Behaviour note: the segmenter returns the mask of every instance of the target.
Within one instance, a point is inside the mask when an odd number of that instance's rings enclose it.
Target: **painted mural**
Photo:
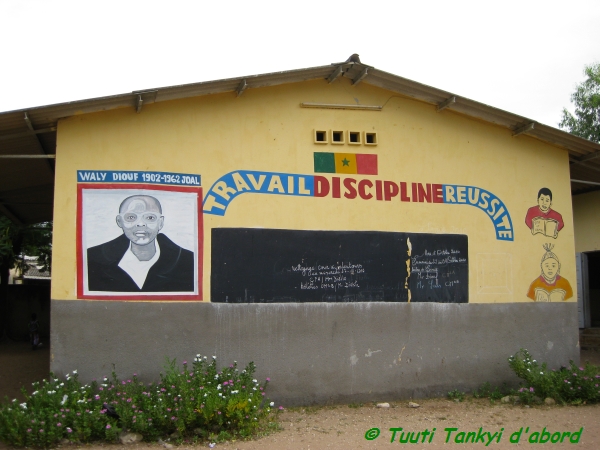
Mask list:
[[[224,216],[231,201],[241,194],[248,193],[317,197],[327,197],[350,200],[385,201],[450,204],[460,204],[474,206],[487,214],[493,224],[497,240],[514,241],[514,234],[511,216],[506,206],[496,195],[482,188],[471,186],[382,180],[362,179],[351,177],[344,178],[315,175],[237,170],[224,175],[217,180],[208,191],[204,200],[204,214]],[[373,170],[372,160],[365,164],[366,170]]]
[[[202,299],[201,291],[202,217],[200,177],[178,174],[102,172],[79,171],[77,179],[87,181],[78,185],[78,298],[113,299],[171,299],[194,300]],[[149,181],[143,184],[135,183],[136,179]]]
[[[573,291],[568,280],[560,276],[560,272],[561,264],[556,254],[552,252],[554,245],[548,243],[543,246],[546,251],[543,256],[541,262],[541,274],[531,284],[527,293],[527,297],[537,302],[550,302],[563,301],[573,297]]]
[[[530,229],[532,234],[539,234],[556,239],[560,230],[565,226],[561,214],[551,209],[552,201],[552,191],[545,187],[539,190],[537,200],[538,204],[530,208],[527,212],[525,219],[525,223]]]

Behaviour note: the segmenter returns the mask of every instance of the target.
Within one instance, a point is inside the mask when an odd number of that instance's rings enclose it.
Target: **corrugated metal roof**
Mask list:
[[[379,70],[359,62],[346,62],[324,66],[205,82],[136,91],[131,93],[38,107],[0,113],[0,155],[35,155],[54,154],[56,147],[56,127],[59,119],[75,115],[127,107],[136,108],[140,98],[144,105],[156,102],[235,91],[245,82],[247,89],[257,88],[317,79],[330,79],[337,75],[373,85],[419,101],[438,106],[442,105],[451,111],[509,129],[514,133],[522,133],[565,149],[569,152],[571,163],[571,179],[600,183],[600,144],[577,137],[563,131],[476,101]],[[51,219],[54,181],[54,162],[50,159],[0,159],[0,210],[16,221],[24,223],[34,223]],[[600,187],[572,181],[572,193],[579,193]]]

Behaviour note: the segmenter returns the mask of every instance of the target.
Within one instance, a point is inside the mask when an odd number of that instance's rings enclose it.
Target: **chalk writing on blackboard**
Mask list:
[[[468,240],[466,235],[447,235],[392,232],[279,230],[267,229],[224,229],[212,229],[211,302],[243,303],[354,302],[436,302],[457,303],[468,302]]]
[[[356,288],[360,287],[358,275],[364,274],[365,270],[362,264],[355,264],[351,262],[343,262],[340,264],[305,266],[301,264],[296,264],[291,266],[291,271],[299,273],[302,277],[300,281],[300,290],[308,290],[331,289],[337,292],[339,289]]]

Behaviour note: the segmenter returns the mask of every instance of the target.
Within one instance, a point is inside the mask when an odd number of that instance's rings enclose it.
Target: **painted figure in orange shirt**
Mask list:
[[[531,283],[527,296],[533,300],[538,302],[563,301],[573,297],[573,292],[569,281],[559,275],[560,271],[560,263],[557,256],[552,251],[553,245],[548,243],[543,246],[546,251],[541,262],[541,275]]]

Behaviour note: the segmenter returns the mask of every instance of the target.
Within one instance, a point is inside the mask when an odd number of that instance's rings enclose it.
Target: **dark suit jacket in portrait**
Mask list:
[[[129,249],[130,241],[124,234],[115,239],[87,250],[88,289],[92,291],[127,292],[194,292],[194,253],[180,247],[163,234],[157,234],[157,239],[160,249],[160,254],[159,258],[149,271],[142,289],[140,289],[130,276],[117,265]]]

